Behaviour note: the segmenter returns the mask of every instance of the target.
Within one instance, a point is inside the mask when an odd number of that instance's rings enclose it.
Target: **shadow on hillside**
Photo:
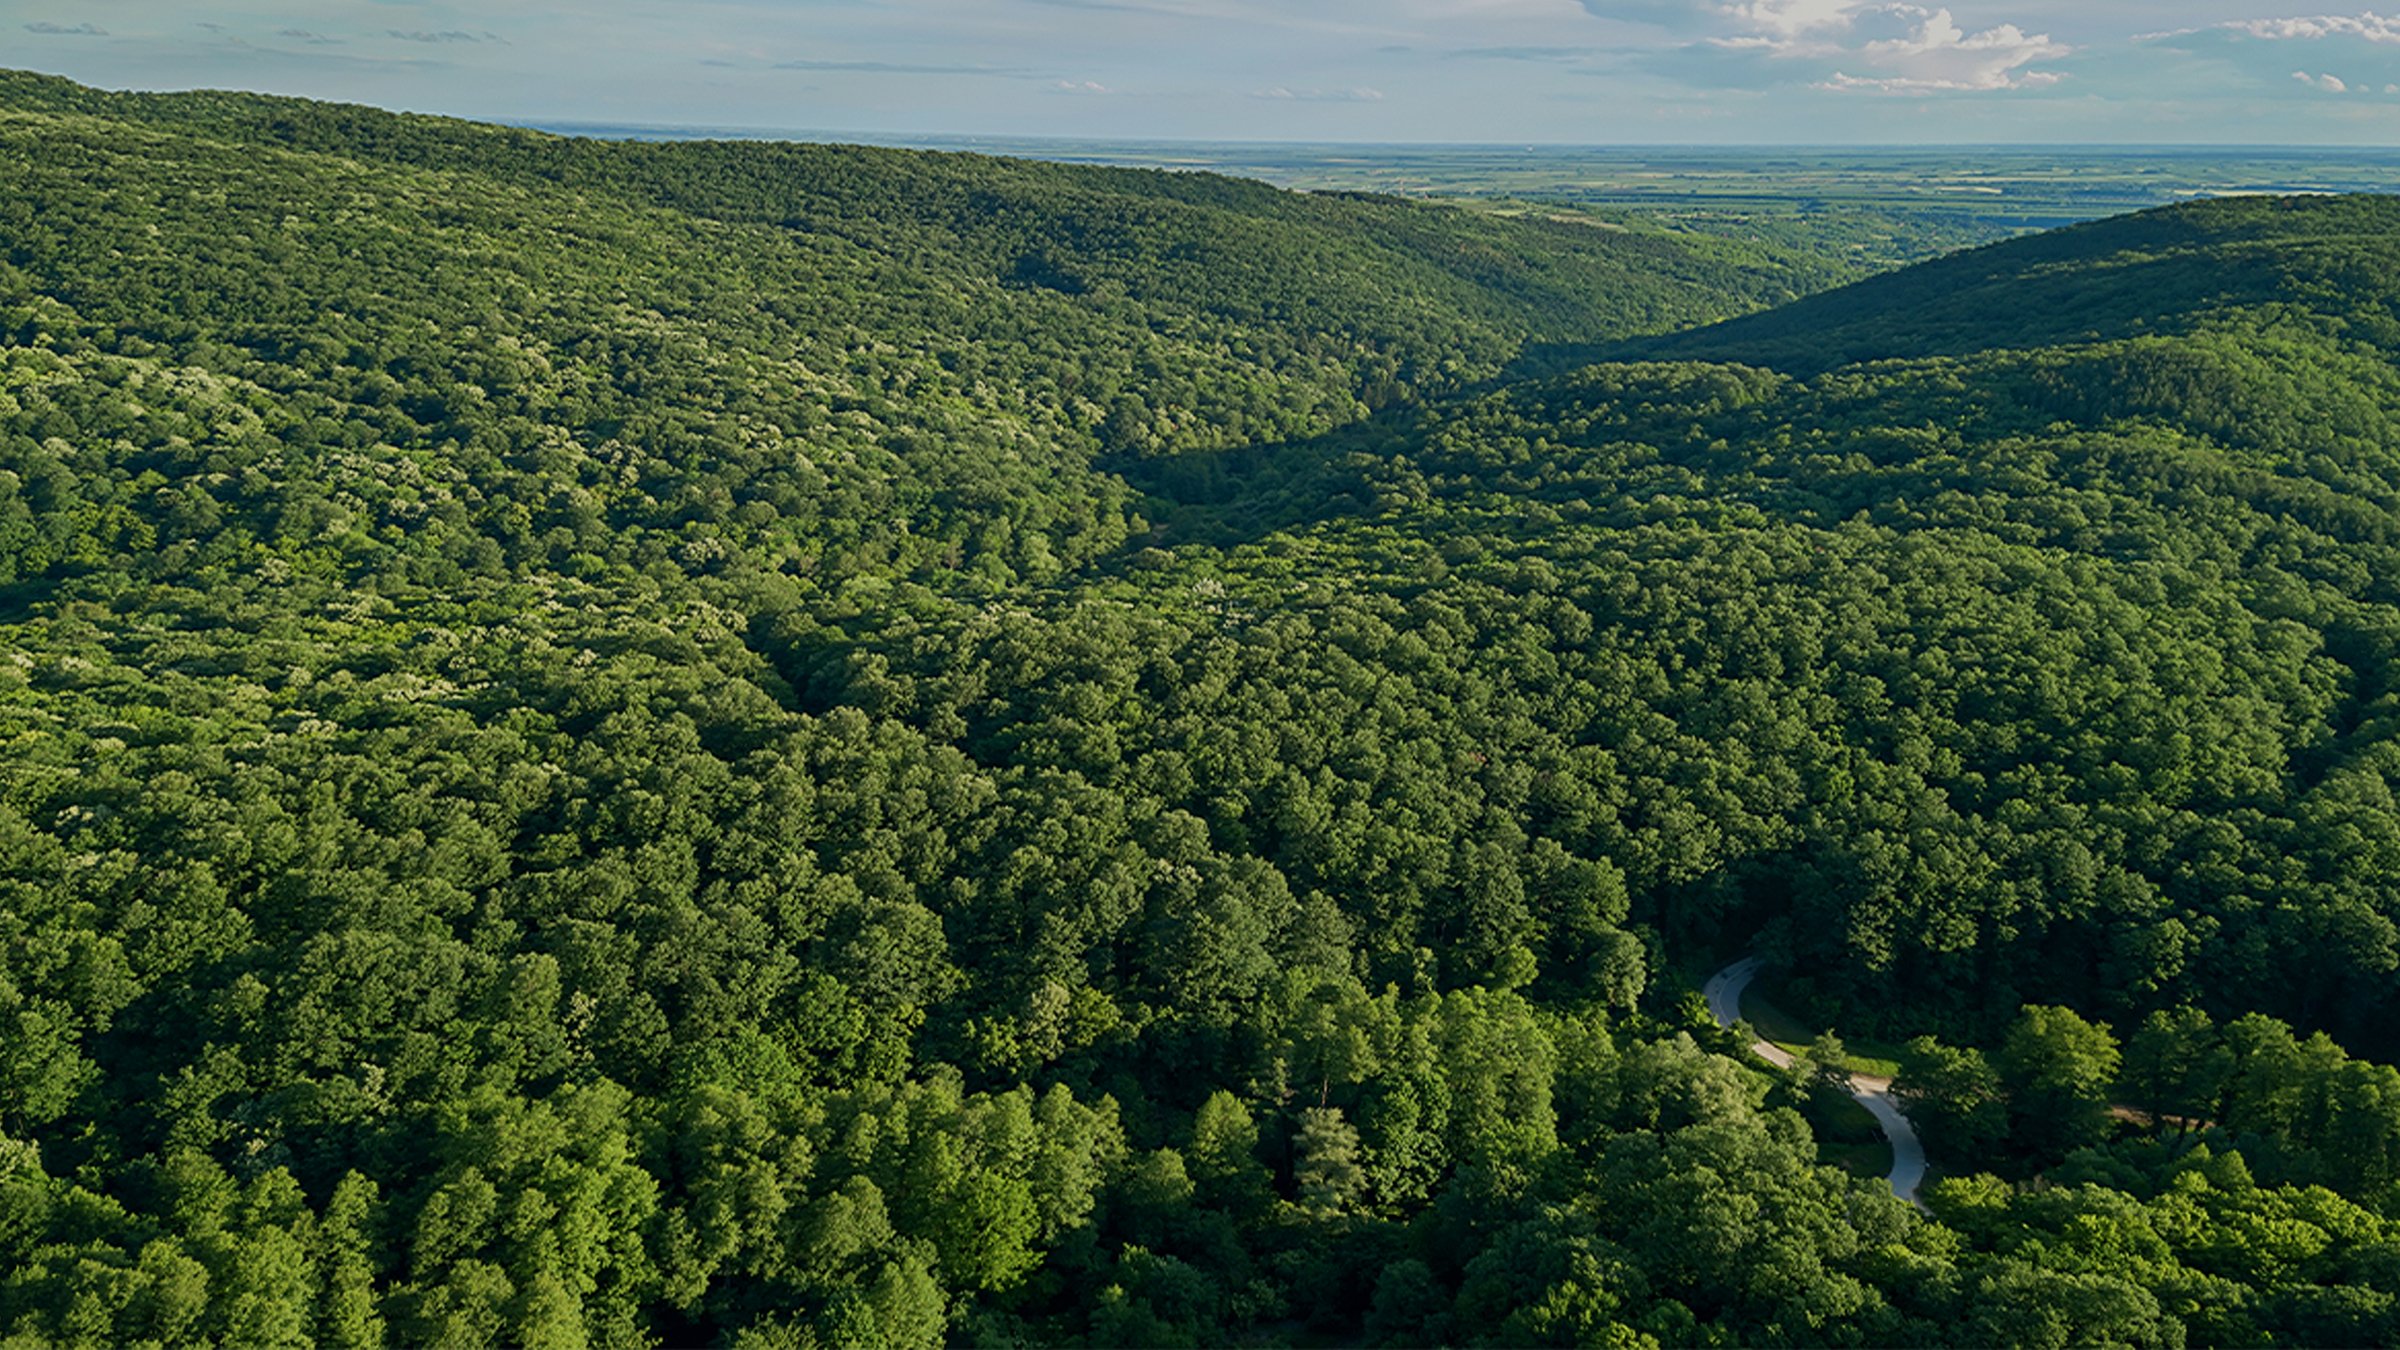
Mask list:
[[[52,572],[25,578],[0,586],[0,624],[18,624],[32,620],[38,609],[53,599],[63,580],[55,568]]]
[[[1529,343],[1493,378],[1445,392],[1429,402],[1387,409],[1364,421],[1321,436],[1298,440],[1150,456],[1123,454],[1103,458],[1096,467],[1116,475],[1149,498],[1153,535],[1135,547],[1198,543],[1227,548],[1337,518],[1372,514],[1383,508],[1369,466],[1419,449],[1425,438],[1424,417],[1430,409],[1461,403],[1509,386],[1552,379],[1594,364],[1624,358],[1628,344],[1620,340],[1607,343]]]
[[[1504,369],[1498,381],[1503,384],[1547,379],[1567,374],[1591,365],[1618,359],[1628,348],[1628,340],[1615,340],[1604,343],[1527,343]]]
[[[1293,441],[1147,457],[1115,456],[1098,464],[1145,495],[1154,532],[1142,543],[1160,547],[1192,542],[1225,549],[1333,519],[1370,514],[1380,507],[1370,467],[1414,447],[1420,440],[1420,415],[1412,409],[1387,413],[1327,435]]]

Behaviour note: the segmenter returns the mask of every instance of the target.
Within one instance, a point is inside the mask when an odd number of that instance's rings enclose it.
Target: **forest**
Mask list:
[[[799,144],[613,143],[246,94],[124,95],[5,73],[0,98],[0,1339],[11,1345],[2366,1345],[2400,1329],[2400,198],[2248,198],[2194,203],[2013,240],[1874,277],[1804,242],[1674,234],[1171,173]],[[1881,1049],[1936,1168],[1914,1207],[1855,1159],[1826,1085],[1841,1043],[1775,1070],[1708,1013],[1698,982],[1754,951],[1794,1016]]]

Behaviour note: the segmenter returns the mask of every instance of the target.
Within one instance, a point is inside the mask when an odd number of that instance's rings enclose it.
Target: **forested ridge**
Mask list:
[[[2400,201],[2303,198],[2199,204],[2006,244],[1737,318],[1849,276],[1793,251],[1157,174],[834,147],[611,144],[244,95],[124,96],[13,74],[0,82],[0,1127],[0,1332],[23,1344],[2365,1344],[2400,1338],[2400,1073],[2394,1073],[2400,578]],[[1826,1159],[1845,1128],[1813,1066],[1770,1075],[1709,1019],[1691,977],[1755,945],[1804,1015],[1901,1046],[1899,1092],[1942,1168],[1921,1213]]]
[[[2058,229],[2040,235],[1961,252],[1725,324],[1628,344],[1644,354],[1740,360],[1810,373],[1865,360],[1953,355],[2203,331],[2264,316],[2298,322],[2317,332],[2389,349],[2400,344],[2391,304],[2394,287],[2388,232],[2391,204],[2382,196],[2230,197]]]

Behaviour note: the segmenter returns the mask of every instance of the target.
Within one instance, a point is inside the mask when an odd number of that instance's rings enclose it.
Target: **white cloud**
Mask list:
[[[2169,32],[2146,34],[2136,40],[2139,44],[2207,59],[2262,90],[2287,80],[2312,93],[2323,95],[2370,95],[2390,84],[2400,72],[2400,16],[2367,11],[2354,15],[2325,15],[2231,20]],[[2294,70],[2293,57],[2304,52],[2303,65]]]
[[[2239,20],[2152,36],[2182,36],[2205,32],[2220,32],[2266,40],[2317,40],[2331,38],[2351,38],[2380,43],[2400,44],[2400,16],[2387,16],[2370,11],[2354,16],[2322,16]]]
[[[1972,30],[1960,24],[1951,10],[1889,0],[1744,0],[1717,6],[1727,29],[1697,45],[1702,50],[1745,54],[1757,63],[1755,73],[1834,90],[1896,92],[1995,91],[2036,87],[2059,81],[2058,73],[2033,68],[2036,63],[2070,54],[2071,48],[2044,33],[2031,33],[2011,22]]]
[[[1862,5],[1859,0],[1749,0],[1723,7],[1729,16],[1763,34],[1788,39],[1812,32],[1849,26]]]
[[[2054,84],[2060,77],[2054,73],[2025,69],[2033,62],[2066,55],[2071,49],[2043,34],[2028,34],[2012,23],[1971,33],[1961,28],[1947,8],[1929,11],[1912,6],[1894,5],[1882,8],[1881,15],[1904,22],[1908,31],[1896,36],[1870,41],[1856,52],[1867,75],[1839,69],[1827,83],[1832,87],[1907,92],[1951,90],[1990,91]]]

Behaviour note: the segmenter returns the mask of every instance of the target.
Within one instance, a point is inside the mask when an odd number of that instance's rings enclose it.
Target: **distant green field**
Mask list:
[[[755,137],[861,140],[1043,160],[1223,173],[1308,191],[1365,192],[1571,209],[1588,218],[1779,242],[1808,241],[1869,267],[1892,266],[2004,237],[2204,197],[2265,193],[2400,192],[2400,151],[2367,148],[2153,147],[1941,147],[1895,148],[1500,146],[1124,142],[1008,137],[878,138],[855,134],[554,125],[547,129],[612,138]]]

